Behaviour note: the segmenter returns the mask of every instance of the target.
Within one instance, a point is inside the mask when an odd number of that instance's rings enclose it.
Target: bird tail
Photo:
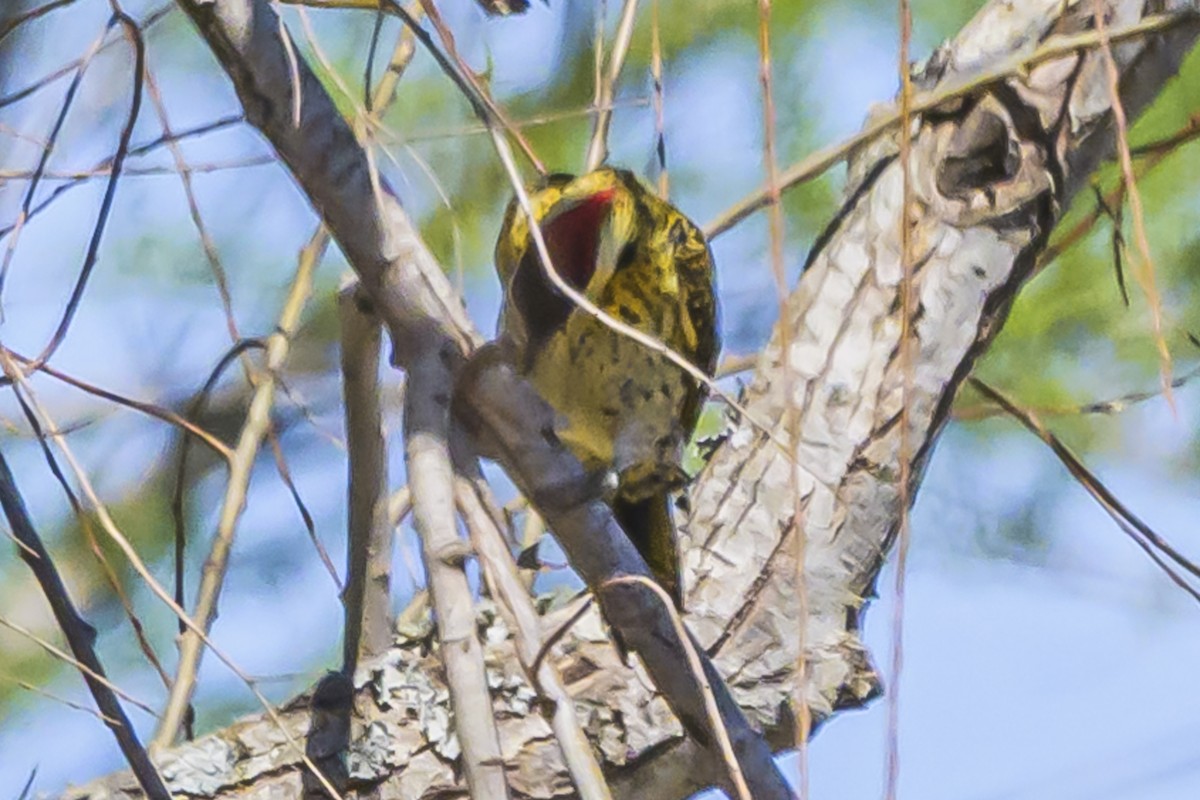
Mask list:
[[[671,514],[669,495],[664,491],[639,500],[629,500],[618,495],[614,500],[612,506],[615,517],[647,563],[655,578],[673,600],[677,609],[683,610],[681,577],[674,525]]]

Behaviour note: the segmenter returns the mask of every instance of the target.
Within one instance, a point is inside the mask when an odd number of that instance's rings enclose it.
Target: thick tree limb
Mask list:
[[[733,699],[781,746],[790,743],[791,715],[780,712],[796,691],[796,599],[787,538],[802,530],[807,542],[806,697],[816,719],[864,703],[878,691],[878,681],[857,634],[864,603],[895,532],[899,499],[899,172],[890,142],[875,142],[852,158],[848,201],[813,249],[808,271],[789,302],[790,349],[783,354],[776,339],[764,355],[746,402],[757,416],[778,420],[789,406],[799,407],[804,519],[794,520],[788,461],[746,424],[737,422],[693,489],[685,573],[689,625],[729,681]],[[1029,71],[922,113],[912,144],[915,268],[910,430],[913,482],[918,482],[959,384],[995,334],[1066,205],[1113,146],[1110,99],[1098,55],[1089,51],[1044,61]],[[337,234],[391,328],[400,364],[453,336],[460,345],[473,340],[458,304],[390,197],[381,197],[378,216],[349,201],[367,179],[345,161],[346,142],[319,125],[307,101],[320,86],[302,75],[305,107],[297,140],[313,140],[315,162],[305,163],[298,146],[271,138]],[[558,666],[586,729],[603,755],[615,796],[679,798],[709,779],[694,768],[711,757],[683,738],[664,702],[618,664],[593,613],[566,636]],[[351,741],[350,778],[389,797],[427,797],[459,787],[446,756],[447,695],[434,656],[403,643],[361,676],[360,700],[382,715]],[[591,583],[598,573],[639,572],[631,546],[608,528],[611,518],[549,444],[499,424],[511,471],[566,543],[591,531],[596,551],[570,550],[573,562]],[[923,90],[956,83],[1056,36],[1089,29],[1091,3],[1068,5],[1055,0],[996,0],[928,63],[916,83]],[[167,754],[179,768],[170,783],[199,796],[268,795],[298,783],[293,756],[275,757],[270,725],[254,718]],[[519,797],[555,797],[562,786],[561,757],[544,720],[528,711],[531,693],[519,672],[513,645],[487,626],[489,673],[511,791]],[[1195,0],[1148,4],[1139,0],[1112,0],[1111,27],[1127,26],[1149,12],[1173,14],[1178,23],[1114,47],[1125,107],[1132,115],[1155,97],[1200,33]],[[239,48],[206,31],[256,124],[289,119],[288,104],[246,71]],[[486,370],[471,405],[486,422],[495,422],[528,396],[501,370]],[[624,586],[623,596],[601,594],[609,620],[624,632],[653,640],[660,632],[639,619],[653,601]],[[213,23],[215,3],[185,4],[203,29]],[[784,362],[795,371],[794,393],[785,397],[780,376]],[[117,776],[95,788],[137,793]],[[308,713],[297,705],[288,718],[302,730]],[[239,37],[264,24],[245,18]],[[335,186],[322,186],[324,174],[340,177]]]
[[[761,415],[777,419],[789,401],[799,407],[808,595],[806,697],[817,719],[868,699],[879,687],[858,636],[859,621],[884,554],[892,543],[899,517],[900,283],[898,209],[902,181],[891,143],[880,143],[852,159],[850,198],[817,246],[789,308],[793,337],[787,361],[798,377],[793,398],[784,397],[780,377],[783,360],[777,336],[762,358],[746,403]],[[918,482],[957,389],[994,336],[1066,205],[1113,146],[1110,99],[1099,54],[1093,50],[1041,63],[1023,79],[1013,79],[924,115],[913,143],[914,330],[909,439],[913,446],[913,481]],[[767,727],[791,725],[777,710],[795,688],[796,637],[787,611],[796,607],[787,536],[794,535],[788,464],[743,425],[735,426],[692,493],[687,576],[695,576],[687,597],[694,631],[711,650],[744,705]],[[1051,0],[990,4],[926,65],[916,82],[921,89],[957,83],[1055,35],[1071,35],[1091,27],[1091,3],[1067,7]],[[1175,3],[1178,23],[1167,31],[1113,48],[1122,74],[1122,100],[1132,113],[1144,108],[1173,73],[1200,31],[1195,4]],[[1113,27],[1129,25],[1162,6],[1119,0],[1110,5]]]

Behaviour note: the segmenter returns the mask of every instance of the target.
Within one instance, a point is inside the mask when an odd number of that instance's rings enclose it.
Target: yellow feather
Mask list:
[[[617,489],[610,501],[618,518],[662,584],[679,600],[678,567],[669,497],[687,481],[681,466],[683,448],[694,431],[705,389],[665,356],[615,331],[584,310],[575,307],[550,284],[534,251],[528,223],[514,202],[509,207],[496,247],[496,266],[505,294],[500,329],[516,363],[560,416],[558,437],[588,468],[615,472]],[[582,290],[604,312],[650,335],[710,375],[715,366],[718,347],[711,253],[699,229],[676,209],[654,195],[627,171],[605,168],[580,177],[553,176],[530,193],[534,212],[545,237],[559,221],[588,203],[604,205],[593,231],[590,221],[572,234],[593,238],[565,243],[556,238],[562,257],[593,259],[587,264],[554,263],[560,276],[591,274]],[[574,244],[595,242],[595,251],[578,254]]]

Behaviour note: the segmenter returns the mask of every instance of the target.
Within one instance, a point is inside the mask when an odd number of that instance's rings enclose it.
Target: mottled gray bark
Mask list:
[[[795,450],[804,513],[796,525],[788,459],[744,420],[731,424],[729,434],[693,488],[686,537],[687,623],[728,681],[734,699],[779,747],[790,741],[793,722],[783,710],[796,687],[798,628],[794,549],[798,529],[806,543],[807,619],[803,621],[809,677],[804,694],[816,719],[863,704],[880,686],[857,632],[865,600],[896,533],[900,509],[901,408],[899,215],[902,181],[893,143],[880,141],[855,155],[847,202],[815,246],[807,271],[788,303],[789,350],[783,353],[777,335],[764,354],[745,402],[755,418],[778,422],[788,408],[797,408],[800,437]],[[925,114],[914,127],[912,162],[913,337],[909,343],[909,452],[914,493],[956,390],[994,336],[1066,205],[1113,146],[1111,100],[1099,52],[1088,50],[1040,63],[1027,74],[988,85]],[[566,637],[555,660],[619,797],[681,797],[714,777],[696,768],[702,757],[639,666],[631,673],[618,662],[594,611]],[[459,754],[450,726],[450,705],[438,655],[422,651],[428,637],[403,641],[380,664],[362,665],[348,768],[352,787],[376,789],[385,798],[445,797],[464,790],[453,769]],[[256,717],[158,756],[163,775],[177,791],[205,797],[296,795],[301,785],[297,756],[268,721]],[[1091,30],[1093,5],[1055,0],[1004,0],[991,3],[926,65],[916,84],[922,92],[954,86],[1057,37]],[[516,798],[570,795],[559,752],[498,616],[483,608],[485,655],[510,789]],[[1200,34],[1195,2],[1105,1],[1114,34],[1152,12],[1175,15],[1171,27],[1115,45],[1123,104],[1132,115],[1153,99]],[[593,505],[561,498],[560,524],[599,525]],[[76,794],[137,794],[129,777],[114,774]],[[311,727],[306,698],[299,698],[285,715],[298,735]],[[555,500],[547,475],[514,475],[537,497]],[[405,298],[407,315],[419,301],[458,315],[458,305],[434,290],[425,298]],[[635,616],[645,599],[630,591],[631,610],[610,609],[610,616]],[[790,397],[784,392],[783,364],[792,370]],[[486,415],[488,423],[503,421],[503,408]],[[561,621],[561,612],[544,621],[546,631]]]

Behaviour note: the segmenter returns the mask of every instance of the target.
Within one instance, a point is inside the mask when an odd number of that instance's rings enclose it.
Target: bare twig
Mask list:
[[[323,253],[323,248],[306,250],[300,257],[296,274],[281,312],[277,330],[267,341],[266,368],[252,398],[232,461],[215,537],[204,567],[193,617],[204,632],[213,623],[238,520],[244,507],[252,468],[262,441],[268,431],[276,384],[273,376],[284,365],[303,307],[311,292],[313,272]],[[175,681],[153,742],[155,746],[167,747],[174,741],[195,687],[195,680],[203,650],[201,637],[192,629],[180,638],[180,656]]]
[[[7,95],[0,96],[0,109],[23,100],[77,69],[87,56],[85,55],[68,63],[28,85]],[[149,30],[175,8],[175,3],[166,3],[146,15],[140,29],[144,32]],[[120,39],[107,39],[101,47],[100,53],[115,45]]]
[[[83,263],[60,321],[50,339],[35,360],[33,366],[37,367],[49,360],[65,338],[99,256],[99,249],[111,210],[123,164],[127,156],[131,138],[140,111],[145,63],[145,46],[141,30],[133,19],[118,9],[114,11],[113,20],[122,27],[134,53],[134,69],[130,107],[112,162],[112,168]]]
[[[313,517],[302,497],[290,470],[277,433],[273,425],[268,425],[266,438],[270,446],[277,473],[288,491],[305,527],[310,543],[330,578],[339,595],[343,590],[343,583],[327,550],[318,535]],[[277,383],[282,386],[283,382],[277,379]]]
[[[241,338],[234,317],[228,279],[215,243],[204,222],[194,190],[192,180],[192,170],[185,157],[177,138],[173,135],[166,108],[153,73],[147,67],[146,74],[146,87],[162,131],[162,138],[168,147],[182,186],[187,204],[189,216],[199,238],[207,263],[216,283],[227,325],[232,340],[236,342]]]
[[[109,686],[96,678],[104,676],[104,670],[93,648],[96,637],[96,630],[80,617],[71,600],[56,568],[30,520],[6,460],[0,451],[0,502],[14,534],[25,547],[18,551],[37,579],[52,609],[57,622],[78,661],[89,668],[81,673],[99,709],[144,792],[152,800],[169,800],[170,794],[138,738],[119,701]]]
[[[442,19],[432,0],[419,0],[422,8],[437,32],[447,52],[457,65],[456,75],[450,76],[473,104],[478,103],[480,107],[487,110],[487,115],[504,129],[517,143],[525,157],[539,174],[546,175],[546,168],[526,138],[511,122],[504,111],[493,99],[457,51],[453,35]],[[393,0],[386,0],[414,31],[419,39],[423,31],[416,28],[414,18]],[[446,64],[438,60],[444,69]]]
[[[1022,409],[1001,393],[979,379],[973,377],[968,380],[975,389],[1002,408],[1047,445],[1068,471],[1130,538],[1182,589],[1200,603],[1200,592],[1163,560],[1160,553],[1196,578],[1200,578],[1200,566],[1180,553],[1124,505],[1032,412]]]
[[[278,163],[273,157],[266,155],[258,155],[249,157],[197,163],[189,167],[189,171],[193,174],[245,169],[250,167],[263,166]],[[41,179],[48,181],[63,181],[72,186],[96,178],[105,177],[111,174],[111,166],[106,161],[90,169],[72,169],[46,170],[41,173]],[[124,166],[123,177],[140,177],[171,176],[179,174],[175,167],[161,165],[152,165],[140,167]],[[30,180],[37,174],[35,170],[20,169],[16,170],[0,170],[0,180]],[[42,207],[41,203],[30,211],[35,210]]]
[[[28,800],[38,771],[36,765],[30,772],[29,776],[17,797],[16,800]]]
[[[381,137],[382,142],[404,141],[410,144],[424,141],[443,141],[449,138],[488,134],[488,126],[480,122],[474,122],[440,129],[428,129],[401,136],[388,134],[390,138]],[[598,108],[590,105],[585,107],[539,113],[511,122],[515,128],[521,130],[594,115]],[[631,98],[613,102],[609,107],[614,110],[625,108],[642,108],[651,105],[652,101],[646,98]]]
[[[65,94],[54,124],[47,139],[26,191],[18,217],[12,226],[12,235],[9,239],[0,266],[0,295],[2,295],[7,276],[24,224],[28,220],[34,196],[47,166],[85,73],[95,56],[100,50],[113,24],[111,20],[74,67],[75,74]]]
[[[1155,270],[1145,226],[1144,212],[1134,173],[1127,133],[1128,123],[1120,93],[1121,77],[1113,54],[1106,19],[1106,8],[1101,0],[1094,0],[1094,18],[1096,32],[1100,40],[1099,48],[1105,67],[1117,140],[1118,157],[1123,181],[1127,191],[1133,217],[1134,238],[1141,259],[1134,259],[1133,273],[1144,293],[1150,310],[1155,344],[1159,357],[1160,383],[1169,406],[1175,411],[1174,395],[1171,386],[1172,364],[1163,329],[1162,303],[1155,280]]]
[[[585,172],[593,171],[603,164],[608,155],[607,140],[612,117],[611,106],[615,88],[625,61],[632,38],[637,7],[637,0],[625,0],[612,46],[608,58],[608,72],[599,84],[597,102],[597,113],[585,161]]]
[[[663,67],[660,31],[659,0],[652,0],[651,31],[651,74],[653,86],[653,104],[655,115],[655,124],[656,140],[655,147],[658,169],[657,189],[660,197],[665,200],[669,198],[669,175],[667,161],[665,134],[665,92],[663,82]]]
[[[488,511],[480,495],[487,487],[477,472],[469,478],[461,476],[455,482],[455,496],[493,597],[511,620],[519,660],[531,685],[550,701],[554,710],[550,722],[575,787],[583,800],[611,800],[611,794],[586,736],[576,715],[574,701],[566,689],[556,667],[537,657],[542,654],[538,615],[509,551],[500,526]]]
[[[546,636],[534,657],[530,662],[530,670],[535,674],[539,674],[543,662],[557,643],[580,621],[590,608],[595,598],[588,592],[580,599],[578,608],[563,622]]]
[[[105,578],[121,605],[132,628],[139,647],[166,687],[170,687],[170,680],[146,634],[145,629],[117,573],[96,537],[92,520],[84,511],[83,507],[50,449],[33,409],[20,392],[16,390],[15,396],[42,450],[45,461],[67,498],[78,523]],[[10,352],[0,348],[6,370],[13,369]]]
[[[171,504],[174,530],[174,602],[180,607],[185,606],[185,554],[187,535],[184,505],[186,473],[191,440],[185,437],[180,445]],[[265,342],[257,339],[239,341],[219,359],[186,411],[188,419],[197,419],[221,375],[242,353],[251,348],[265,348]],[[232,461],[233,452],[222,443],[227,464]],[[187,629],[183,620],[179,620],[179,635],[183,635]]]
[[[61,177],[68,182],[58,186],[43,200],[32,207],[23,219],[25,224],[37,216],[65,192],[82,184],[96,177],[111,174],[112,157],[101,160],[88,169],[69,173],[46,172],[46,178]],[[171,141],[179,141],[223,129],[239,123],[244,119],[239,114],[225,117],[175,133],[173,137],[160,137],[129,149],[128,157],[144,155]],[[4,227],[0,227],[0,239],[16,231],[17,223]],[[126,168],[126,174],[149,174],[149,170]],[[242,159],[235,166],[242,167],[257,164],[258,161]],[[211,165],[225,169],[230,164]],[[200,167],[193,167],[193,171],[199,171]],[[160,170],[155,169],[153,174],[158,174]]]
[[[387,456],[380,405],[380,384],[379,379],[381,328],[378,318],[370,308],[356,281],[341,290],[338,297],[340,327],[341,361],[346,437],[349,465],[348,488],[348,536],[346,586],[343,596],[345,615],[343,635],[343,673],[352,677],[358,665],[383,653],[392,641],[390,571],[395,526],[389,515]]]
[[[1059,405],[1024,408],[1027,412],[1041,416],[1070,416],[1119,414],[1138,404],[1162,396],[1162,390],[1132,392],[1108,399],[1091,401],[1083,404],[1063,406]],[[1008,413],[1001,406],[986,403],[953,409],[953,418],[959,421],[975,421],[989,418]],[[1200,366],[1172,380],[1172,388],[1178,389],[1200,376]]]
[[[912,91],[911,68],[909,61],[912,26],[910,0],[898,0],[900,39],[898,69],[901,89],[898,140],[898,157],[902,178],[899,229],[901,280],[899,286],[901,311],[898,360],[901,377],[901,405],[899,417],[899,509],[894,586],[894,603],[891,628],[890,686],[887,695],[886,755],[884,797],[888,800],[896,800],[900,775],[899,732],[900,687],[903,662],[904,607],[908,552],[910,539],[911,462],[912,458],[911,403],[914,367],[912,315],[913,309],[913,280],[912,231],[909,218],[912,199],[911,147]]]
[[[0,24],[0,43],[20,26],[39,18],[53,11],[71,4],[77,0],[52,0],[47,3],[18,14]]]
[[[592,81],[593,85],[592,114],[598,113],[601,107],[604,79],[603,69],[605,61],[605,34],[607,22],[608,6],[607,0],[599,0],[592,6],[593,26],[593,50]]]
[[[480,642],[476,636],[474,606],[464,564],[470,548],[457,533],[454,499],[454,477],[449,444],[450,429],[449,400],[454,385],[445,361],[432,351],[410,366],[405,396],[404,429],[407,472],[413,499],[413,513],[437,624],[438,636],[455,718],[455,726],[462,748],[463,772],[473,797],[506,798],[508,791]]]
[[[1054,59],[1100,46],[1100,38],[1097,32],[1090,31],[1067,36],[1054,35],[1031,53],[1015,55],[969,78],[933,91],[913,94],[910,109],[912,115],[923,113],[954,99],[973,95],[994,84],[1007,79],[1024,76],[1033,67]],[[900,125],[900,113],[896,111],[879,117],[857,134],[836,145],[830,146],[811,154],[780,174],[780,190],[785,192],[818,176],[866,144]],[[1113,43],[1163,32],[1195,17],[1195,12],[1182,8],[1175,13],[1148,15],[1137,22],[1110,32],[1109,41]],[[705,226],[705,235],[711,239],[721,235],[755,212],[767,206],[770,201],[767,189],[760,189],[727,209]]]
[[[27,639],[43,649],[54,658],[77,670],[87,678],[91,678],[99,682],[117,696],[152,717],[158,716],[153,708],[145,702],[138,700],[107,678],[103,671],[98,671],[21,625],[0,616],[0,627],[4,627]],[[24,542],[14,534],[14,541],[20,545],[21,551],[36,559],[41,557],[37,550]]]
[[[771,0],[758,0],[759,77],[763,109],[763,153],[770,203],[768,220],[771,269],[775,284],[779,319],[786,319],[789,292],[784,263],[785,226],[780,192],[776,146],[776,113],[773,95],[770,31]],[[808,741],[813,723],[806,696],[806,629],[808,622],[805,540],[803,536],[794,536],[795,558],[795,589],[797,600],[797,679],[792,709],[797,721],[795,736],[799,765],[799,799],[808,800]],[[792,526],[799,531],[802,527],[804,505],[799,464],[793,457],[789,466],[788,489],[792,495],[793,509]],[[793,454],[800,448],[800,410],[789,405],[781,422]],[[781,373],[785,396],[793,398],[797,379],[795,366],[788,360]],[[781,325],[778,330],[780,346],[784,352],[791,352],[792,331],[788,325]]]
[[[226,460],[232,455],[232,451],[210,432],[164,407],[130,398],[91,384],[48,365],[42,365],[39,370],[60,381],[87,393],[142,413],[176,427],[205,444],[215,453]],[[3,348],[14,361],[27,367],[33,364],[33,360],[14,351]]]
[[[0,681],[7,681],[31,693],[36,694],[64,706],[90,715],[107,725],[120,725],[120,721],[107,716],[97,710],[90,708],[58,695],[20,679],[0,673]]]

